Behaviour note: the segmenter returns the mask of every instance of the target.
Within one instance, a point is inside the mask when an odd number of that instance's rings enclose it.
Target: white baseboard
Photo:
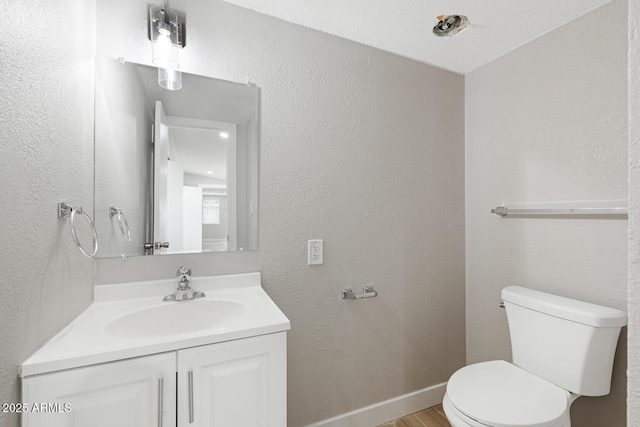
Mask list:
[[[362,408],[328,419],[308,425],[307,427],[372,427],[404,416],[441,403],[443,399],[446,389],[446,382],[432,386],[404,395],[381,402]]]

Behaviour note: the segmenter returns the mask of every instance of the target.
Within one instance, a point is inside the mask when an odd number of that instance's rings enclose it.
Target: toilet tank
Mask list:
[[[575,394],[590,396],[600,396],[609,394],[614,355],[621,328],[626,325],[627,317],[626,312],[517,286],[508,286],[501,291],[507,315],[512,347],[513,363],[525,370]]]

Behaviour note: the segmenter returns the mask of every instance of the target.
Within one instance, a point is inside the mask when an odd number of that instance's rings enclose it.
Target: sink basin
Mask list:
[[[247,309],[245,305],[235,301],[225,300],[213,300],[201,299],[197,300],[164,303],[163,305],[152,307],[128,314],[113,321],[107,325],[106,332],[111,335],[122,337],[157,337],[189,333],[205,329],[216,328],[221,328],[246,313]]]
[[[207,345],[286,331],[291,327],[289,321],[269,297],[262,287],[260,273],[245,273],[234,275],[195,277],[192,281],[194,288],[205,293],[206,297],[193,300],[176,302],[162,302],[163,297],[177,288],[175,279],[103,285],[94,286],[94,302],[82,313],[21,365],[21,376],[36,375],[63,370]]]

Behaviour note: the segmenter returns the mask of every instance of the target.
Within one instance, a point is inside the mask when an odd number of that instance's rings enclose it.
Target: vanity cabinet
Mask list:
[[[178,351],[178,389],[188,390],[178,394],[178,427],[286,427],[286,337],[285,333],[268,335]]]
[[[22,414],[22,427],[215,427],[241,426],[246,427],[286,427],[286,332],[270,334],[207,345],[119,361],[31,376],[23,377],[23,401],[30,408]],[[45,404],[39,412],[31,410],[34,404]]]
[[[176,352],[161,354],[32,376],[23,378],[22,387],[22,402],[26,408],[22,413],[22,427],[159,427],[167,427],[175,425],[175,404],[170,404],[176,400]],[[159,423],[159,410],[162,410],[162,423]]]

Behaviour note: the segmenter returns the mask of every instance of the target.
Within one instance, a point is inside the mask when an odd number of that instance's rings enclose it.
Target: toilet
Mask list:
[[[510,286],[503,289],[501,294],[506,311],[512,347],[512,363],[497,360],[474,364],[459,369],[450,377],[442,405],[452,427],[570,427],[570,405],[581,396],[602,396],[609,393],[615,351],[621,328],[627,324],[626,312],[517,286]]]

